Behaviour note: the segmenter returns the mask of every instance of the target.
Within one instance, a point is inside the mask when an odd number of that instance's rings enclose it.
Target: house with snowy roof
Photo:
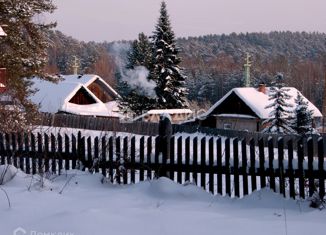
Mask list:
[[[257,131],[257,132],[261,131],[265,128],[263,122],[271,117],[269,115],[272,110],[271,108],[265,109],[266,106],[271,103],[268,96],[269,88],[262,84],[260,84],[258,88],[250,87],[235,88],[230,91],[218,101],[205,113],[198,118],[199,125],[214,128],[240,130]],[[310,102],[307,98],[303,97],[304,101],[308,102],[308,107],[312,112],[314,121],[313,122],[314,126],[318,128],[321,124],[322,120],[322,114],[315,105]],[[288,110],[295,110],[295,98],[297,95],[298,90],[293,87],[287,87],[289,95],[293,97],[287,102],[294,106]]]
[[[66,113],[78,115],[109,117],[120,117],[120,115],[117,100],[120,96],[111,86],[100,77],[96,75],[69,75],[63,76],[63,80],[55,83],[34,78],[32,88],[37,91],[30,98],[32,102],[38,105],[41,112],[52,113]]]

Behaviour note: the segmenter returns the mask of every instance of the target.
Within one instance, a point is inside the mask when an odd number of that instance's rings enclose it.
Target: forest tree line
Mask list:
[[[180,55],[182,59],[181,66],[185,68],[185,73],[188,77],[185,84],[189,90],[188,100],[198,102],[200,106],[206,106],[217,101],[232,88],[242,86],[243,82],[243,66],[246,53],[251,54],[253,63],[251,68],[252,86],[260,82],[264,82],[268,85],[277,72],[283,72],[286,84],[297,88],[321,110],[322,106],[326,68],[326,34],[320,33],[292,32],[272,32],[270,33],[254,33],[222,35],[210,35],[197,37],[179,38],[177,44],[180,48]],[[49,59],[47,70],[53,73],[68,74],[72,72],[72,64],[75,56],[80,60],[80,73],[97,73],[115,87],[118,82],[117,67],[114,59],[115,55],[114,45],[118,43],[126,45],[127,49],[133,41],[107,42],[98,43],[94,42],[81,42],[58,31],[51,31],[50,36],[52,44],[48,51]]]

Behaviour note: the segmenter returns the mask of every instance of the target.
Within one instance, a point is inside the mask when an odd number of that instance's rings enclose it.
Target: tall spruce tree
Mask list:
[[[285,88],[283,82],[284,78],[282,74],[278,73],[275,77],[276,80],[273,86],[269,90],[269,100],[273,102],[265,107],[266,109],[273,108],[269,115],[271,117],[263,123],[268,126],[262,132],[271,133],[292,134],[296,132],[291,128],[291,119],[290,119],[292,112],[288,108],[294,107],[286,102],[292,97],[288,93],[289,89]]]
[[[313,123],[313,111],[308,109],[308,102],[303,99],[303,97],[300,92],[297,92],[297,96],[295,100],[296,106],[294,112],[292,127],[299,135],[310,134],[317,133],[315,129],[314,129],[312,125]]]
[[[156,93],[158,97],[158,106],[161,108],[183,108],[188,107],[187,98],[188,91],[185,85],[186,77],[183,73],[183,69],[179,65],[181,61],[180,57],[178,56],[179,50],[176,45],[175,35],[172,29],[165,2],[161,2],[160,16],[156,28],[152,37],[153,41],[154,67],[153,75],[157,83]]]
[[[48,31],[56,25],[53,23],[43,23],[36,20],[38,15],[45,13],[51,13],[56,9],[51,0],[0,0],[0,24],[5,25],[7,36],[0,39],[0,67],[7,69],[7,95],[15,102],[15,106],[0,105],[0,118],[5,121],[0,124],[1,131],[17,131],[26,127],[35,117],[37,107],[30,102],[28,97],[32,92],[30,88],[31,83],[29,79],[36,76],[42,79],[54,79],[45,73],[44,68],[47,63],[47,49],[50,45],[48,38]]]
[[[137,68],[142,67],[148,71],[148,75],[147,78],[149,81],[152,80],[151,72],[153,69],[153,57],[151,44],[148,38],[144,33],[140,33],[137,40],[133,41],[130,51],[128,52],[127,59],[128,61],[126,66],[127,72],[130,74],[133,69],[136,73]],[[144,93],[144,87],[132,86],[128,85],[133,83],[133,81],[122,81],[121,87],[123,87],[124,91],[121,98],[120,103],[120,107],[124,110],[133,112],[137,115],[141,114],[145,111],[152,109],[156,102],[154,98],[149,96]],[[126,79],[133,79],[135,78],[129,77]]]

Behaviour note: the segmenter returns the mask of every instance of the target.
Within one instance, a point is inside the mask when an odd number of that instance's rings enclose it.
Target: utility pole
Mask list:
[[[72,66],[73,70],[73,74],[76,75],[78,74],[79,65],[79,61],[76,56],[72,56],[74,57],[74,61]]]
[[[252,61],[250,59],[251,57],[249,53],[247,53],[246,56],[244,67],[244,86],[246,87],[250,87],[250,68],[252,64]]]

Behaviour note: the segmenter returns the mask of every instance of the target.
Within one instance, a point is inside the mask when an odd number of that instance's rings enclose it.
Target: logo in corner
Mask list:
[[[17,228],[13,231],[13,235],[23,235],[27,233],[26,230],[22,229],[24,228],[19,227]]]

